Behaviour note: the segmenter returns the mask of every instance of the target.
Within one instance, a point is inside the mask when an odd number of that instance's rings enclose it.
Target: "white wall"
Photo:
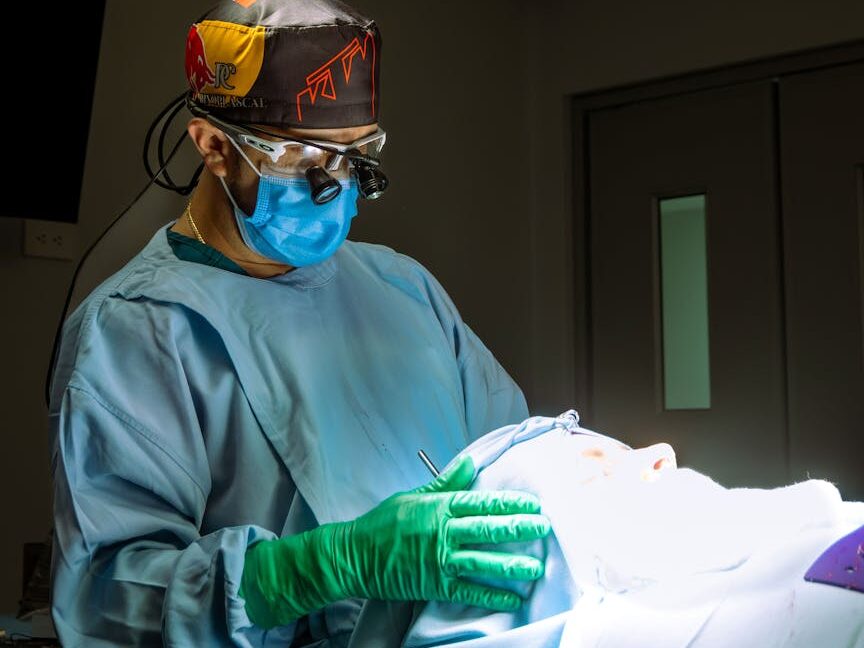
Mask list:
[[[74,264],[68,262],[22,257],[22,220],[0,219],[0,303],[6,305],[0,318],[0,348],[5,370],[0,391],[0,409],[5,415],[0,431],[0,520],[0,614],[16,611],[21,592],[21,544],[44,540],[51,524],[50,503],[51,489],[43,383],[56,324]],[[147,182],[139,152],[149,122],[170,99],[184,89],[183,59],[187,26],[210,4],[209,0],[136,2],[108,0],[81,201],[80,239],[91,242]],[[119,267],[155,226],[180,213],[184,200],[167,192],[152,190],[84,270],[82,285],[89,286]]]
[[[394,184],[384,201],[363,206],[351,238],[384,242],[419,259],[435,272],[471,324],[524,388],[535,411],[551,413],[573,405],[572,338],[572,256],[570,245],[565,97],[572,93],[835,42],[864,37],[864,7],[856,0],[697,3],[673,0],[646,3],[599,0],[576,2],[486,0],[413,3],[378,0],[356,0],[355,5],[378,19],[384,35],[382,125],[391,133],[385,162]],[[0,542],[0,612],[14,610],[19,596],[21,543],[41,540],[50,525],[48,449],[42,383],[56,320],[73,264],[21,257],[21,221],[0,219],[0,302],[7,305],[0,320],[0,351],[5,362],[0,401],[5,420],[0,430],[0,509],[4,522]],[[81,239],[90,242],[147,182],[140,161],[140,143],[152,117],[183,88],[183,51],[187,26],[210,5],[210,0],[133,2],[109,0],[82,198]],[[113,271],[143,243],[158,225],[180,214],[181,197],[153,188],[93,258],[81,284],[86,288]],[[195,154],[187,143],[188,175]]]

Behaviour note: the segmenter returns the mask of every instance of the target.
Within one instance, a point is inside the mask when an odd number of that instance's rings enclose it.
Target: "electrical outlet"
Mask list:
[[[28,256],[67,260],[77,260],[79,249],[79,231],[77,225],[52,221],[25,220],[24,235],[24,254]]]

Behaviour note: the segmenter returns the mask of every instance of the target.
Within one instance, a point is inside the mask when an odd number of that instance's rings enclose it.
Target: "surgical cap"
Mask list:
[[[229,121],[265,124],[281,127],[334,128],[367,125],[378,121],[380,97],[380,72],[381,39],[377,24],[337,0],[221,0],[190,27],[186,47],[185,67],[193,104]]]

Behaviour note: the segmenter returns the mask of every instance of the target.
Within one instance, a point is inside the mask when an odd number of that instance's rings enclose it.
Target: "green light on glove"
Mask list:
[[[463,576],[515,580],[536,580],[544,574],[544,563],[534,557],[486,550],[462,549],[463,545],[530,541],[547,536],[552,529],[535,495],[514,491],[467,491],[474,477],[474,463],[467,454],[427,485],[389,497],[373,509],[353,521],[327,524],[295,536],[257,543],[247,550],[240,592],[251,621],[264,628],[283,625],[329,603],[351,597],[404,601],[421,600],[447,601],[501,611],[515,610],[523,603],[514,592],[466,581]]]

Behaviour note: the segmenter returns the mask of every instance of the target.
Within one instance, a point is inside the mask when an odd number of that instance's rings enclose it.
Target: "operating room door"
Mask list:
[[[774,485],[787,482],[787,447],[781,256],[775,150],[774,95],[771,82],[758,82],[659,99],[593,112],[590,119],[590,168],[591,296],[594,427],[639,446],[666,440],[678,451],[679,463],[702,470],[725,485]],[[689,200],[702,231],[682,235],[697,251],[696,267],[675,268],[674,261],[663,268],[663,254],[676,243],[674,232],[663,232],[668,207],[672,213],[682,198]],[[701,300],[703,316],[689,323],[700,328],[672,363],[665,353],[681,341],[683,332],[665,317],[664,308],[684,309]],[[664,303],[664,288],[676,276],[698,277],[690,286],[676,287],[679,305]],[[696,394],[669,394],[670,390],[684,391],[701,381]],[[695,356],[698,367],[681,366]]]
[[[774,486],[815,476],[835,481],[846,499],[864,499],[864,131],[864,64],[851,64],[593,110],[588,120],[588,213],[590,238],[589,293],[592,426],[640,445],[667,440],[677,449],[680,464],[703,470],[725,485]]]
[[[791,472],[794,479],[808,474],[833,480],[847,499],[864,500],[864,296],[864,123],[864,63],[784,77],[779,83],[782,184],[787,280],[786,285],[789,388],[789,428]]]

